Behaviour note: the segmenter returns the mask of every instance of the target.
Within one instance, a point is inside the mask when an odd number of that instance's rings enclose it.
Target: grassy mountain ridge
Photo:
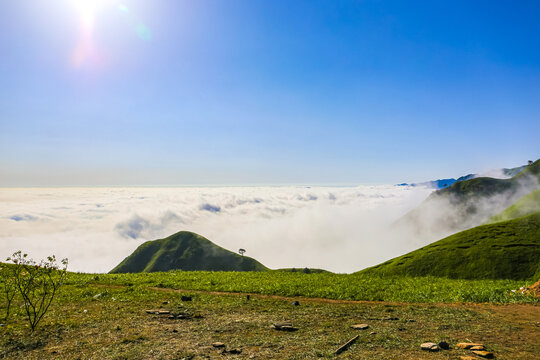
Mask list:
[[[476,227],[450,236],[404,255],[359,272],[365,274],[416,276],[432,276],[467,279],[530,279],[540,277],[540,211],[533,214],[515,219]]]
[[[232,271],[263,271],[268,270],[264,265],[249,257],[239,255],[220,247],[209,240],[197,234],[186,231],[181,231],[166,238],[143,243],[129,256],[113,269],[110,273],[126,273],[151,272],[175,270]]]
[[[486,177],[479,177],[454,183],[450,186],[433,192],[426,200],[399,219],[394,224],[395,228],[411,231],[414,236],[421,237],[426,236],[431,239],[437,238],[476,226],[485,222],[492,216],[502,211],[517,201],[521,197],[538,188],[540,180],[540,158],[510,179],[498,179]]]

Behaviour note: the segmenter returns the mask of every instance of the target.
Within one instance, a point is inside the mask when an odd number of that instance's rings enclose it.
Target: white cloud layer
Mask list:
[[[392,222],[425,199],[431,189],[390,186],[360,186],[355,187],[234,187],[212,188],[108,188],[0,189],[0,256],[4,259],[19,248],[37,260],[54,253],[58,258],[69,257],[71,270],[91,272],[108,272],[145,241],[162,238],[182,230],[197,232],[219,245],[233,251],[243,247],[247,254],[271,268],[292,267],[316,267],[338,272],[353,272],[402,254],[424,244],[404,236],[390,235],[386,230]]]

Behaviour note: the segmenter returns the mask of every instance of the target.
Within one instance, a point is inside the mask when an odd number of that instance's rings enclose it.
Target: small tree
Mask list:
[[[241,256],[243,256],[246,251],[245,249],[241,248],[240,247],[239,251],[238,251]]]
[[[8,320],[10,313],[11,305],[17,291],[12,273],[12,269],[9,268],[10,264],[1,268],[0,269],[0,285],[3,297],[6,307],[4,321]]]
[[[40,321],[48,310],[59,288],[62,284],[67,272],[68,259],[61,260],[62,268],[57,264],[55,256],[49,256],[46,261],[43,260],[39,263],[27,258],[27,255],[19,251],[12,255],[8,260],[14,263],[12,274],[14,284],[24,303],[24,308],[31,330],[34,331]]]

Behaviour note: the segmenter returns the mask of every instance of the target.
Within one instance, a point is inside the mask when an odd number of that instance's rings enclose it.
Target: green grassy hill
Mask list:
[[[182,231],[163,239],[145,242],[110,272],[113,273],[127,273],[148,272],[167,271],[176,269],[181,270],[228,271],[263,271],[268,270],[264,265],[249,257],[239,255],[218,246],[200,235],[190,232]]]
[[[508,220],[531,214],[540,211],[540,189],[537,189],[526,195],[520,199],[515,203],[500,213],[490,218],[489,222],[495,222]]]
[[[476,227],[450,236],[419,249],[376,266],[360,271],[365,274],[420,276],[434,276],[467,279],[537,279],[540,275],[540,212],[511,220]]]
[[[524,195],[538,187],[540,179],[540,158],[510,179],[498,179],[486,177],[479,177],[455,183],[448,187],[434,192],[422,203],[394,223],[396,229],[406,229],[412,231],[414,235],[420,237],[425,234],[431,234],[437,237],[476,226],[486,222],[491,217],[507,208]]]

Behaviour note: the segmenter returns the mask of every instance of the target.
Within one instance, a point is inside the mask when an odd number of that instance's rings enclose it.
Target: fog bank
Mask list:
[[[424,200],[432,189],[389,186],[359,186],[355,187],[241,187],[206,188],[106,188],[0,189],[0,257],[5,258],[20,248],[36,259],[52,254],[69,258],[71,271],[108,272],[144,241],[162,238],[182,230],[197,232],[219,245],[233,251],[244,247],[247,255],[255,258],[270,268],[293,267],[316,267],[338,272],[353,272],[407,252],[418,247],[418,242],[403,235],[388,235],[386,229],[399,217]]]

